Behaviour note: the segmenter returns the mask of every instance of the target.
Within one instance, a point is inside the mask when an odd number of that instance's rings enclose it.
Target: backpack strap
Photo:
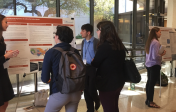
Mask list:
[[[60,47],[55,47],[52,49],[55,49],[61,52],[65,51]],[[75,49],[76,48],[71,47],[70,46],[70,51],[73,51],[74,53]]]
[[[74,53],[75,49],[76,48],[71,47],[70,46],[70,51],[73,51]]]
[[[61,52],[65,51],[60,47],[55,47],[52,49],[55,49]]]

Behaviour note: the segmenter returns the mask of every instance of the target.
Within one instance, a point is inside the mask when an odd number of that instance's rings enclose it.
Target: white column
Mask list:
[[[176,0],[168,0],[168,4],[167,17],[167,27],[169,27],[176,28],[176,13],[175,15],[176,11]],[[172,70],[176,72],[175,69],[176,65],[176,61],[173,61],[173,63]],[[175,76],[174,72],[172,72],[173,74],[173,76]]]
[[[176,11],[176,0],[168,0],[168,4],[167,17],[167,27],[171,27],[176,28],[176,13],[175,15]]]

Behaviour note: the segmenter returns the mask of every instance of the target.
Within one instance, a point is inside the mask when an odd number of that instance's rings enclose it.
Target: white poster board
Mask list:
[[[172,45],[170,35],[170,31],[172,31],[172,28],[162,27],[157,27],[160,28],[161,32],[161,37],[159,39],[160,44],[163,46],[165,46],[165,49],[166,53],[163,57],[162,55],[162,61],[171,61],[172,59],[172,54],[171,50],[172,52],[171,47],[172,49],[171,45],[172,47],[171,43]],[[149,28],[150,30],[154,27],[156,26],[150,26]]]
[[[6,44],[7,46],[7,51],[10,50],[19,50],[19,55],[15,58],[10,59],[9,62],[9,66],[8,70],[9,74],[20,74],[34,72],[41,71],[42,66],[45,53],[51,48],[55,45],[54,39],[53,38],[55,34],[53,33],[56,32],[56,28],[58,25],[62,26],[66,26],[70,27],[73,31],[74,33],[75,29],[75,23],[74,19],[68,18],[54,18],[34,17],[29,17],[11,16],[7,16],[7,20],[9,25],[6,32],[3,32],[3,36]],[[74,47],[76,47],[74,38],[71,44]],[[74,36],[75,37],[75,33]]]

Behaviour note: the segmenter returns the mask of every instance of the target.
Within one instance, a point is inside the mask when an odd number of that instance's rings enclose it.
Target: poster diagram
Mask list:
[[[41,56],[41,55],[44,56],[45,54],[49,49],[49,48],[44,49],[40,48],[30,48],[30,52],[32,55]]]

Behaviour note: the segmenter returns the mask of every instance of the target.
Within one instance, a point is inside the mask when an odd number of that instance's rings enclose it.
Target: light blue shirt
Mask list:
[[[87,41],[88,40],[84,39],[83,54],[83,60],[87,59],[86,60],[86,63],[89,64],[91,64],[92,60],[93,59],[95,55],[93,41],[94,41],[94,37],[91,37],[91,39]]]

